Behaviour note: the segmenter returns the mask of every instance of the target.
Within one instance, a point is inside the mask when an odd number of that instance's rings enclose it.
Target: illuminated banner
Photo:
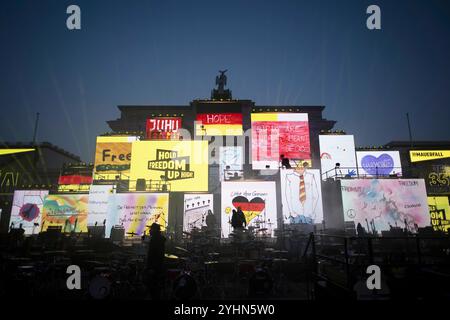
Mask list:
[[[220,147],[219,150],[220,161],[219,164],[220,177],[221,181],[226,181],[239,180],[243,179],[243,148],[239,146],[234,147],[230,146],[231,147]]]
[[[320,154],[322,179],[326,179],[328,177],[332,177],[337,176],[341,178],[344,177],[351,177],[356,176],[357,172],[356,171],[357,164],[356,163],[356,156],[354,140],[354,135],[319,135]],[[340,163],[340,169],[336,168],[336,163]]]
[[[281,155],[291,160],[291,165],[295,166],[297,162],[310,162],[311,157],[310,148],[310,142],[308,118],[308,114],[304,113],[251,113],[252,139],[252,166],[254,170],[269,169],[278,169]]]
[[[115,225],[121,225],[125,228],[126,236],[130,236],[137,235],[142,236],[154,222],[161,225],[161,230],[165,230],[168,219],[168,209],[169,195],[166,193],[124,193],[122,194],[115,194],[110,197],[108,210],[109,214],[109,217],[106,222],[106,237],[110,238],[111,228]]]
[[[43,208],[42,221],[42,231],[46,231],[49,226],[58,226],[62,227],[62,232],[87,232],[88,195],[87,194],[77,195],[73,194],[69,195],[49,195],[45,197]]]
[[[432,226],[435,231],[440,231],[449,232],[450,228],[450,214],[449,197],[428,197],[428,202],[431,221]]]
[[[41,217],[45,196],[49,195],[47,190],[16,190],[14,193],[13,206],[12,204],[10,224],[13,224],[13,228],[17,228],[21,225],[27,235],[36,234],[40,231],[41,225]]]
[[[155,118],[151,118],[147,119],[146,126],[146,135],[147,139],[158,140],[158,139],[167,140],[171,140],[178,139],[179,135],[178,131],[182,126],[182,118],[178,117],[159,117]]]
[[[242,113],[211,113],[209,114],[197,114],[196,121],[196,135],[199,136],[226,136],[241,135],[243,134],[242,119]]]
[[[184,194],[184,210],[183,227],[183,231],[188,232],[195,228],[200,229],[206,225],[206,217],[210,209],[213,213],[213,194]]]
[[[96,151],[94,169],[94,176],[96,180],[116,180],[116,176],[120,179],[128,179],[131,160],[131,154],[132,142],[138,140],[138,137],[116,137],[112,136],[110,137],[97,137]]]
[[[131,188],[135,187],[137,179],[144,179],[148,181],[166,181],[169,187],[168,191],[208,191],[208,141],[138,141],[133,143],[132,150],[133,156],[131,161],[130,184]]]
[[[430,216],[428,210],[427,196],[423,179],[346,179],[341,181],[341,190],[345,221],[353,221],[357,224],[360,223],[366,230],[371,232],[374,228],[377,232],[390,230],[390,226],[405,228],[405,222],[409,231],[415,231],[415,224],[419,227],[430,226]]]
[[[375,176],[383,176],[394,175],[401,176],[402,172],[400,156],[398,151],[357,151],[356,154],[358,166],[358,174],[361,176],[366,176],[370,177]]]
[[[110,197],[115,194],[115,186],[111,185],[92,185],[89,191],[88,214],[88,226],[93,226],[95,225],[102,226],[108,217],[108,209]]]
[[[281,193],[283,209],[283,219],[285,224],[305,223],[309,224],[322,223],[323,217],[323,211],[321,187],[320,170],[299,167],[295,169],[284,169],[280,170],[281,180]]]
[[[15,149],[0,149],[0,156],[5,155],[21,153],[34,151],[36,150],[31,148],[27,149],[22,149],[19,148]]]
[[[59,185],[74,185],[87,184],[91,184],[93,180],[92,176],[76,175],[64,175],[59,177],[58,182]]]
[[[233,211],[241,208],[246,218],[247,225],[256,228],[255,232],[267,232],[269,236],[273,234],[273,230],[277,228],[277,218],[276,197],[275,182],[266,182],[260,181],[258,182],[222,182],[221,207],[222,207],[221,218],[221,222],[222,236],[227,238],[232,231],[231,222]]]
[[[432,160],[448,158],[450,158],[450,150],[412,150],[414,151],[410,151],[410,156],[411,162],[416,162]]]

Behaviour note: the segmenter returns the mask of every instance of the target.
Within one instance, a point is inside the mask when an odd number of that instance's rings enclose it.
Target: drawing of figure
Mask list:
[[[306,162],[298,166],[292,172],[286,174],[285,183],[285,194],[284,194],[289,213],[289,216],[285,217],[286,222],[295,223],[305,223],[312,224],[315,220],[318,212],[316,212],[320,196],[319,191],[319,183],[316,181],[317,177],[307,169],[308,163]]]

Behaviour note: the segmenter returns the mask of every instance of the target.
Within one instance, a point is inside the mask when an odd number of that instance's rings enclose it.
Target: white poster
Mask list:
[[[351,177],[356,176],[357,172],[356,154],[355,150],[354,137],[353,135],[319,135],[320,154],[322,179],[338,177],[336,178]],[[336,167],[336,163],[341,166]]]
[[[13,228],[17,228],[21,225],[27,235],[35,234],[39,233],[41,226],[41,218],[45,196],[47,196],[49,192],[46,190],[16,190],[14,193],[13,205],[11,210],[10,227],[13,223]]]
[[[401,176],[402,172],[400,156],[398,151],[358,151],[356,152],[358,167],[358,173],[360,177],[388,176],[391,175]]]
[[[283,209],[283,219],[286,224],[306,223],[307,224],[322,223],[323,217],[323,211],[321,187],[320,170],[300,167],[293,169],[284,169],[280,170],[281,180],[281,193]]]
[[[220,162],[219,166],[220,174],[221,181],[228,181],[239,180],[243,179],[243,151],[242,153],[243,148],[239,146],[231,146],[229,147],[220,147]]]
[[[88,209],[88,226],[92,226],[96,225],[101,226],[105,224],[108,217],[108,202],[111,195],[115,193],[115,185],[92,185],[89,192]]]
[[[259,232],[265,229],[269,235],[273,235],[274,228],[277,228],[277,215],[275,182],[257,181],[252,182],[222,182],[221,209],[222,207],[221,218],[222,237],[227,238],[232,231],[231,220],[233,210],[241,208],[246,218],[247,226],[255,228],[255,232]]]
[[[213,194],[184,194],[184,208],[183,227],[183,231],[188,232],[195,228],[200,229],[204,226],[206,226],[206,217],[210,209],[213,213]]]

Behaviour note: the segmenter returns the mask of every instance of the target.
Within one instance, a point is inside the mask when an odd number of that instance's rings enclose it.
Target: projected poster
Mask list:
[[[356,176],[356,169],[357,165],[356,160],[354,139],[354,135],[319,135],[320,154],[322,179],[326,179],[328,177],[337,177],[339,178]],[[336,163],[340,163],[340,168],[336,168]]]
[[[132,141],[138,141],[138,137],[126,136],[107,136],[103,137],[97,137],[94,170],[94,176],[96,180],[116,180],[116,178],[123,179],[128,179],[130,170]]]
[[[203,114],[197,114],[196,121],[196,136],[235,136],[243,134],[242,117],[242,113],[205,113]]]
[[[402,174],[400,155],[398,151],[357,151],[356,154],[358,166],[358,172],[359,176],[365,176],[369,177],[378,176],[387,176],[392,175],[401,176]]]
[[[222,182],[221,207],[221,221],[222,237],[227,238],[232,231],[231,223],[232,210],[236,210],[240,207],[246,218],[247,226],[255,227],[257,232],[265,227],[272,236],[274,228],[277,228],[277,218],[276,195],[275,182],[257,181],[259,182]]]
[[[239,146],[231,146],[229,147],[220,147],[219,152],[220,153],[219,168],[221,181],[226,181],[239,180],[243,179],[243,151],[242,153],[243,148]]]
[[[269,169],[279,169],[280,155],[290,159],[292,167],[298,162],[310,162],[311,157],[310,150],[310,142],[308,118],[308,114],[304,113],[251,113],[252,139],[252,168],[256,170]]]
[[[281,186],[281,193],[283,209],[283,219],[286,224],[306,223],[307,224],[322,223],[323,217],[323,211],[321,185],[320,170],[305,168],[300,166],[295,169],[284,169],[280,170]]]
[[[158,183],[167,185],[167,191],[173,192],[184,191],[208,191],[208,141],[161,141],[138,141],[133,143],[132,151],[133,155],[131,162],[130,183],[130,188],[135,188],[137,179],[144,179]]]
[[[450,228],[450,212],[449,197],[428,197],[428,203],[431,221],[431,224],[434,230],[437,231],[449,232]]]
[[[108,218],[108,207],[110,198],[115,192],[115,185],[92,185],[89,192],[88,211],[88,226],[92,226],[97,225],[102,226]]]
[[[356,225],[359,223],[368,231],[374,229],[378,232],[383,231],[390,230],[390,226],[405,228],[405,224],[410,231],[415,231],[415,224],[419,227],[430,226],[430,216],[428,210],[427,196],[423,179],[350,179],[348,180],[341,180],[341,190],[345,221],[354,221]]]
[[[206,217],[209,210],[213,211],[213,194],[184,194],[184,208],[183,227],[183,231],[188,232],[195,228],[200,229],[204,226],[206,226]]]
[[[39,233],[41,226],[41,217],[45,196],[49,195],[47,190],[16,190],[14,193],[13,203],[11,211],[10,225],[13,225],[14,228],[18,228],[21,224],[24,230],[26,235],[36,234]]]
[[[42,231],[46,231],[49,226],[60,226],[63,233],[64,232],[87,232],[88,195],[86,194],[66,194],[64,195],[49,195],[45,197],[42,216]]]
[[[145,231],[147,235],[148,227],[155,223],[161,224],[161,230],[165,230],[168,219],[168,213],[169,195],[166,193],[119,193],[110,197],[108,210],[109,214],[109,218],[106,222],[106,229],[105,233],[107,238],[110,238],[111,228],[115,225],[120,225],[125,228],[126,236],[130,236],[137,235],[142,236]]]

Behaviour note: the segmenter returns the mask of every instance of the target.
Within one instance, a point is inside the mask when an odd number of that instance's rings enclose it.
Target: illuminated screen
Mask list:
[[[146,124],[146,135],[147,139],[158,140],[160,139],[165,140],[175,140],[179,138],[179,131],[182,127],[182,118],[178,117],[157,117],[155,118],[151,118],[147,119]]]
[[[425,179],[427,188],[429,194],[440,195],[450,195],[450,165],[440,164],[431,164],[433,165],[416,166],[419,177]]]
[[[222,210],[221,215],[221,221],[222,237],[228,238],[229,234],[233,231],[231,226],[232,210],[236,210],[240,207],[244,213],[248,227],[254,227],[256,232],[261,232],[266,228],[269,235],[273,235],[273,231],[277,226],[277,218],[276,195],[275,182],[256,181],[254,182],[222,182],[221,206]]]
[[[359,222],[368,232],[368,224],[370,232],[372,223],[377,232],[390,230],[390,226],[394,227],[397,226],[403,228],[407,225],[409,230],[414,231],[414,223],[421,227],[430,226],[430,218],[424,180],[422,179],[349,179],[347,180],[341,180],[341,188],[344,216],[345,221],[354,221],[356,226]]]
[[[121,225],[125,228],[126,236],[143,235],[148,229],[153,223],[157,223],[161,225],[161,230],[165,230],[168,219],[169,194],[165,193],[123,193],[110,196],[108,211],[109,217],[106,222],[106,237],[110,238],[111,228],[115,225]]]
[[[120,179],[128,179],[130,170],[132,141],[137,141],[138,137],[124,136],[112,136],[110,137],[97,137],[96,150],[94,168],[94,178],[97,180],[116,180],[117,176]]]
[[[311,156],[308,118],[308,114],[304,113],[251,113],[252,139],[252,168],[256,170],[269,169],[279,169],[280,154],[291,160],[292,167],[298,162],[310,162]]]
[[[410,158],[411,162],[417,162],[433,160],[448,158],[450,158],[450,150],[413,150],[411,151],[410,152]]]
[[[98,226],[102,226],[108,217],[108,209],[110,197],[115,194],[115,186],[111,185],[92,185],[89,191],[88,212],[88,226],[92,226],[97,224]]]
[[[196,136],[228,136],[243,135],[242,114],[238,113],[210,113],[206,114],[197,114],[196,121]]]
[[[49,226],[58,226],[62,227],[62,232],[87,232],[88,195],[84,194],[77,195],[73,194],[60,195],[47,195],[44,201],[42,217],[42,231],[46,231]]]
[[[206,217],[209,209],[213,212],[213,194],[184,194],[184,210],[183,227],[183,231],[189,232],[195,228],[200,229],[206,225]]]
[[[91,184],[93,180],[92,176],[76,175],[61,175],[58,180],[58,184],[61,185],[74,185],[87,184]]]
[[[135,188],[137,179],[144,179],[148,181],[162,181],[167,182],[168,190],[173,192],[182,191],[208,191],[208,141],[159,141],[138,141],[133,143],[130,178],[130,188]]]
[[[21,223],[26,235],[36,234],[40,232],[41,226],[41,216],[43,208],[44,200],[48,194],[48,190],[16,190],[14,193],[13,203],[11,213],[10,224],[14,224],[14,228],[18,228]]]
[[[356,169],[357,169],[354,139],[353,135],[319,135],[320,154],[322,179],[326,179],[328,177],[332,177],[336,176],[341,177],[345,176],[350,177],[356,176],[357,172]],[[335,169],[336,163],[340,163],[340,169]]]
[[[280,170],[281,186],[281,193],[283,209],[283,219],[285,224],[308,223],[306,224],[322,223],[323,217],[323,211],[321,187],[320,170],[300,167],[293,169],[284,169]]]
[[[431,224],[434,230],[437,231],[449,232],[450,228],[450,212],[449,197],[428,197],[428,203],[431,221]]]
[[[366,177],[395,175],[400,176],[402,175],[402,170],[401,166],[400,155],[398,151],[357,151],[356,154],[358,166],[358,172],[359,176],[368,176]]]
[[[219,150],[220,161],[219,164],[220,177],[221,181],[226,181],[239,180],[243,179],[243,148],[239,146],[235,147],[231,146],[229,147],[220,147]]]

